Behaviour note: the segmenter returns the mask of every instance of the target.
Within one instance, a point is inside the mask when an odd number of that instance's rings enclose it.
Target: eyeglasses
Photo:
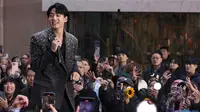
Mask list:
[[[161,58],[162,57],[153,57],[150,59],[156,59],[157,60]]]
[[[179,63],[172,62],[169,64],[177,64]]]
[[[27,57],[23,57],[20,59],[29,59]]]

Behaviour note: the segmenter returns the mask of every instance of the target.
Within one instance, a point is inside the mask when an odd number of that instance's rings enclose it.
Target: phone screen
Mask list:
[[[42,103],[45,107],[46,104],[50,104],[55,105],[55,93],[51,92],[44,92],[42,98]]]
[[[82,97],[81,96],[79,105],[80,107],[80,111],[78,112],[94,112],[95,110],[95,109],[94,106],[95,108],[94,98],[88,98],[90,97],[86,98],[88,97]]]
[[[4,92],[0,92],[0,97],[4,99],[6,99],[5,93]]]
[[[18,71],[18,63],[16,62],[12,62],[12,74],[15,74],[16,71]]]

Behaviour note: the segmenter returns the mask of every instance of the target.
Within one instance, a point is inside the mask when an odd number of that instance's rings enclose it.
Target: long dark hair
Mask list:
[[[12,101],[8,101],[9,103],[13,103],[12,102],[15,98],[19,92],[17,89],[16,79],[12,77],[8,76],[7,76],[3,78],[0,84],[0,91],[4,91],[4,85],[8,82],[13,82],[15,85],[15,90],[13,94],[13,96],[11,100]]]

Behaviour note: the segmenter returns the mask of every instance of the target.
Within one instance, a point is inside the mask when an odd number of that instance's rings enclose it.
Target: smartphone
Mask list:
[[[56,102],[55,103],[55,98],[56,96],[54,92],[44,92],[42,96],[42,108],[45,109],[50,109],[46,106],[50,104],[54,106]]]
[[[96,40],[95,41],[95,46],[94,44],[95,49],[94,56],[99,57],[100,57],[100,41]]]
[[[12,74],[13,74],[17,73],[15,72],[18,71],[19,67],[18,69],[18,63],[16,62],[12,62]]]
[[[6,99],[5,92],[0,91],[0,97],[4,99],[5,100]]]
[[[95,110],[94,106],[95,108],[95,101],[94,103],[95,99],[96,98],[90,97],[79,97],[79,101],[80,111],[78,112],[94,112]]]

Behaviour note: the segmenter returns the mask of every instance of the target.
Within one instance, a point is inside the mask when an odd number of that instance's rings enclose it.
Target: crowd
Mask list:
[[[77,61],[79,73],[81,74],[81,78],[74,81],[74,90],[76,102],[76,106],[79,110],[90,109],[83,106],[81,100],[80,102],[81,97],[90,97],[94,98],[93,105],[95,112],[147,112],[144,110],[139,110],[139,105],[144,101],[148,102],[148,106],[153,104],[156,106],[157,112],[194,112],[198,112],[200,109],[200,103],[199,101],[200,95],[199,91],[200,87],[200,75],[198,71],[198,59],[192,56],[184,57],[180,55],[176,56],[171,56],[167,46],[162,46],[159,50],[154,52],[149,55],[150,65],[147,69],[143,70],[140,64],[130,59],[127,50],[120,49],[116,55],[112,55],[109,57],[101,57],[103,58],[94,57],[95,61],[94,63],[89,63],[88,59],[78,59]],[[149,108],[144,106],[143,108]],[[146,110],[149,112],[152,110]]]
[[[147,69],[143,70],[140,64],[129,58],[128,51],[123,49],[120,50],[115,54],[108,57],[102,57],[94,56],[94,62],[89,62],[89,59],[80,58],[76,58],[79,73],[81,77],[79,78],[73,78],[74,93],[76,112],[138,112],[138,105],[144,101],[148,102],[148,105],[155,105],[158,112],[182,112],[180,111],[197,112],[200,110],[200,74],[198,71],[198,59],[192,56],[190,56],[185,59],[175,56],[171,56],[167,46],[162,46],[159,50],[154,52],[149,55],[150,65]],[[31,89],[33,86],[35,74],[30,65],[30,58],[29,54],[24,54],[20,56],[16,56],[11,59],[1,49],[0,56],[0,111],[2,112],[14,109],[17,112],[21,111],[30,112],[36,111],[40,108],[31,104]],[[53,112],[57,112],[51,104],[50,106]],[[18,102],[22,100],[22,104]]]

